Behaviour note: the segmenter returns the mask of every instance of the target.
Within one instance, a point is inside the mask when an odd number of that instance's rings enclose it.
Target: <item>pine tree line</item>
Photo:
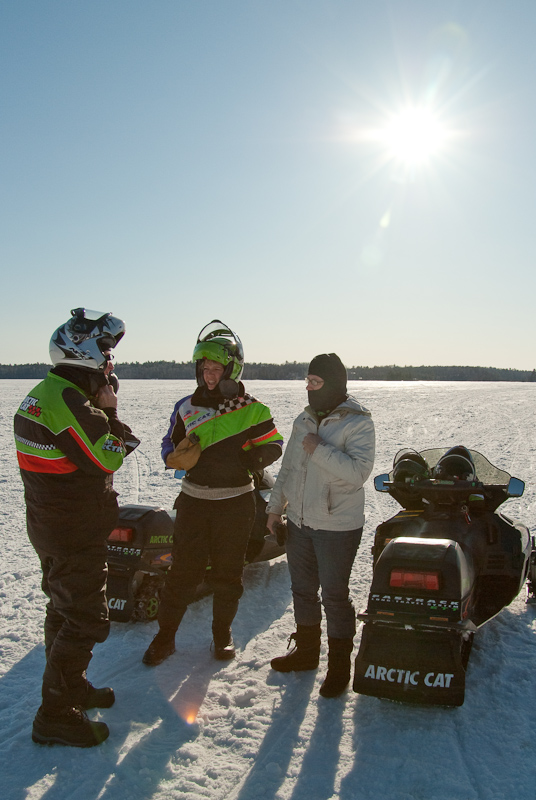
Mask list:
[[[434,381],[491,381],[536,382],[536,370],[519,370],[507,368],[460,366],[419,366],[421,367],[388,365],[389,366],[357,367],[348,368],[348,378],[354,380],[413,381],[417,380]],[[195,371],[193,362],[155,361],[151,362],[118,363],[117,372],[118,376],[123,379],[159,380],[194,379]],[[243,376],[247,380],[302,380],[307,372],[308,362],[286,362],[282,364],[248,363]],[[36,363],[26,364],[0,365],[0,379],[20,378],[39,379],[44,377],[50,368],[49,364]]]

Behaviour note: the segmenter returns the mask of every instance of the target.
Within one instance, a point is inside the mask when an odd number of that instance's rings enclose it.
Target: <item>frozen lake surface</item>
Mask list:
[[[214,662],[210,652],[211,598],[191,605],[177,636],[177,653],[154,670],[143,666],[141,656],[156,630],[156,624],[113,623],[108,641],[96,646],[88,677],[98,685],[113,685],[117,704],[100,715],[110,726],[110,737],[102,746],[85,751],[72,748],[43,748],[31,743],[31,722],[39,704],[44,655],[42,636],[44,605],[37,557],[26,539],[23,494],[12,435],[12,417],[21,400],[37,381],[5,380],[0,381],[1,536],[3,545],[0,560],[0,789],[2,800],[202,800],[331,800],[533,800],[536,796],[536,614],[522,595],[476,636],[468,672],[465,704],[457,709],[411,707],[348,693],[335,700],[319,699],[318,690],[326,669],[325,643],[319,671],[284,676],[269,669],[270,658],[285,652],[288,634],[295,630],[286,557],[246,569],[244,595],[232,630],[240,653],[233,663]],[[366,525],[350,586],[357,609],[365,607],[371,575],[370,548],[376,526],[399,508],[391,498],[373,491],[372,476],[390,469],[395,452],[405,445],[420,449],[461,444],[482,452],[492,463],[527,482],[525,496],[502,507],[535,531],[536,495],[535,383],[398,383],[352,381],[348,390],[371,410],[376,427],[377,451],[374,472],[366,487]],[[124,381],[119,392],[119,415],[143,441],[114,479],[120,502],[172,506],[178,484],[160,460],[160,444],[175,400],[194,389],[191,381]],[[303,382],[245,382],[248,391],[269,405],[283,437],[288,438],[294,418],[307,401]]]

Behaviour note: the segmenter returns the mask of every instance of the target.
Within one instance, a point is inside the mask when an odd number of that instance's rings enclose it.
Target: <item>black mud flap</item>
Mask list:
[[[132,581],[133,573],[129,570],[119,571],[109,568],[107,584],[107,596],[110,621],[127,622],[130,620],[134,610],[134,597],[132,591]]]
[[[354,691],[366,695],[393,700],[429,705],[460,706],[464,703],[465,683],[465,671],[462,661],[462,636],[455,630],[436,631],[399,628],[384,624],[365,623],[363,630],[360,648],[355,662]]]

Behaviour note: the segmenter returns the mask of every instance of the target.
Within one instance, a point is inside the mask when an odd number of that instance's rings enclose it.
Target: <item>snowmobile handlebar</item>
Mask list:
[[[454,491],[458,494],[465,494],[469,495],[476,494],[482,490],[502,491],[506,495],[505,499],[521,497],[524,493],[525,483],[516,477],[510,477],[508,484],[488,484],[478,481],[428,479],[414,480],[406,482],[391,480],[389,472],[374,477],[374,486],[376,491],[390,493],[393,489],[412,490],[417,493],[442,492],[450,492]]]

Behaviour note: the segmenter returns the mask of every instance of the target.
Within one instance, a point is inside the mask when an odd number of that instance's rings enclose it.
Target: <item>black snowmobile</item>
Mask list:
[[[169,513],[161,507],[138,505],[120,506],[118,524],[108,537],[108,585],[107,592],[110,617],[111,621],[151,621],[157,618],[160,591],[164,582],[165,574],[171,563],[175,510]],[[285,549],[266,528],[266,505],[275,480],[267,471],[254,473],[256,508],[256,515],[246,554],[246,564],[254,563],[272,559],[284,553]],[[198,587],[195,600],[212,592],[210,582],[210,564],[208,564],[203,583]]]
[[[459,446],[449,450],[401,451],[395,458],[392,473],[376,476],[375,490],[389,493],[404,509],[377,527],[373,548],[373,577],[366,610],[357,616],[364,622],[361,643],[355,664],[354,691],[362,694],[406,702],[460,707],[464,701],[466,669],[475,632],[514,600],[527,580],[529,601],[533,601],[536,589],[535,543],[525,526],[496,511],[506,499],[523,496],[524,482],[495,467],[478,452]]]

